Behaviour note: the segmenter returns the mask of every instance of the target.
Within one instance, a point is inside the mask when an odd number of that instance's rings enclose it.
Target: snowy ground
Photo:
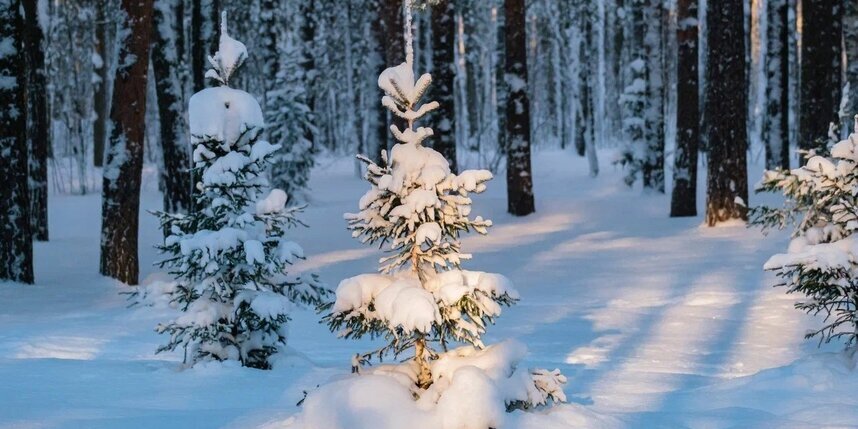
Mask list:
[[[519,305],[505,311],[497,326],[489,330],[487,343],[515,336],[531,349],[527,365],[562,369],[570,379],[566,391],[572,403],[540,416],[519,416],[513,420],[520,428],[773,428],[858,427],[858,374],[836,345],[820,349],[801,338],[813,321],[792,308],[792,299],[770,285],[772,278],[760,270],[767,257],[786,248],[785,234],[762,235],[742,227],[700,228],[701,219],[668,219],[668,199],[622,188],[618,173],[608,166],[597,180],[587,177],[585,161],[555,150],[535,155],[537,214],[519,220],[506,215],[503,179],[492,181],[488,193],[476,197],[475,211],[496,221],[489,236],[466,238],[464,248],[476,256],[466,268],[503,273],[512,279],[523,296]],[[101,196],[54,196],[50,208],[52,242],[36,244],[36,286],[0,284],[0,428],[277,428],[295,412],[304,392],[349,369],[349,357],[369,344],[335,339],[310,311],[298,315],[291,326],[290,350],[273,371],[258,371],[227,364],[207,364],[179,371],[180,354],[152,354],[163,339],[153,332],[154,325],[171,317],[166,309],[126,308],[125,287],[97,275]],[[311,228],[293,234],[309,255],[308,265],[334,287],[342,278],[373,271],[379,253],[350,239],[341,214],[353,210],[367,186],[354,177],[351,159],[324,161],[311,180],[316,197],[304,218]],[[154,217],[143,213],[141,236],[142,278],[159,276],[151,264],[157,256],[149,246],[159,239]],[[160,197],[150,184],[144,191],[142,208],[160,209]]]

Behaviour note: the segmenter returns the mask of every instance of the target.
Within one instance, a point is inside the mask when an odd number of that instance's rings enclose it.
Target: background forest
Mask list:
[[[56,422],[56,427],[168,427],[351,428],[471,428],[773,427],[854,426],[858,322],[858,115],[858,0],[0,0],[0,177],[0,303],[0,378],[10,381],[0,392],[0,427]],[[361,411],[366,408],[390,417],[386,427]],[[801,336],[818,339],[823,351],[799,343]],[[413,357],[394,363],[373,362],[403,353]],[[768,242],[749,224],[775,234]],[[471,263],[471,248],[486,254]],[[46,400],[25,403],[39,392]]]

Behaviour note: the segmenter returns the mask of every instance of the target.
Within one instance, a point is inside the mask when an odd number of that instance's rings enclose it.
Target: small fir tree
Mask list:
[[[184,313],[169,323],[158,326],[157,331],[170,334],[170,341],[157,351],[173,350],[181,346],[185,351],[185,361],[190,365],[202,360],[238,360],[245,366],[264,369],[271,368],[271,358],[286,342],[286,326],[293,303],[318,306],[327,292],[313,275],[303,278],[288,272],[289,266],[304,255],[300,246],[286,238],[286,230],[300,222],[295,217],[301,208],[286,208],[287,194],[279,189],[270,189],[265,177],[273,156],[280,147],[261,139],[264,124],[260,106],[250,94],[228,87],[231,77],[248,56],[245,46],[229,36],[223,14],[219,50],[209,61],[213,67],[205,75],[222,85],[197,92],[190,100],[190,118],[195,175],[199,180],[195,197],[197,210],[190,214],[157,213],[166,238],[159,248],[168,257],[158,265],[168,268],[177,279],[177,285],[170,298]]]
[[[292,34],[283,34],[281,49],[282,54],[278,60],[282,63],[277,69],[273,90],[269,91],[266,98],[270,117],[269,138],[281,147],[273,156],[271,174],[273,185],[286,191],[292,198],[306,201],[310,171],[314,165],[312,142],[308,139],[315,131],[312,119],[313,115],[307,103],[307,92],[303,85],[302,53]]]
[[[785,206],[777,208],[762,206],[750,209],[750,223],[765,228],[793,228],[793,239],[786,253],[773,256],[765,265],[765,269],[774,271],[781,280],[777,286],[786,287],[788,292],[801,294],[806,297],[795,304],[796,308],[811,314],[824,316],[824,324],[820,329],[807,333],[806,338],[819,337],[821,343],[842,338],[847,346],[854,346],[858,341],[858,252],[858,239],[854,233],[858,227],[858,198],[854,191],[858,185],[858,127],[855,133],[831,147],[829,156],[808,154],[807,165],[796,169],[767,171],[756,191],[784,194]]]
[[[365,274],[343,280],[337,289],[335,302],[326,307],[331,311],[325,318],[331,329],[346,338],[383,337],[388,343],[375,351],[356,356],[355,370],[374,356],[381,360],[388,354],[398,355],[413,350],[413,358],[405,364],[414,375],[415,396],[422,395],[438,379],[431,362],[470,356],[485,348],[481,338],[487,328],[501,313],[501,308],[517,302],[518,294],[503,275],[462,270],[461,264],[472,256],[461,252],[460,235],[472,231],[485,235],[492,222],[479,216],[471,217],[471,193],[482,193],[492,176],[487,170],[470,170],[453,175],[448,161],[438,152],[421,144],[434,133],[430,127],[415,127],[415,122],[440,106],[434,102],[422,104],[421,99],[431,82],[431,75],[425,74],[415,80],[409,13],[406,17],[406,63],[385,70],[377,81],[385,94],[381,104],[407,124],[404,130],[394,125],[389,128],[399,143],[394,146],[389,157],[383,151],[380,165],[365,157],[359,157],[367,166],[366,179],[372,187],[360,200],[360,212],[344,216],[354,237],[365,243],[387,245],[389,254],[380,260],[380,274]],[[537,393],[508,401],[507,406],[525,408],[553,400],[566,400],[559,386],[566,380],[559,372],[538,371],[525,376],[527,387],[521,390]],[[451,343],[463,343],[474,346],[447,351]],[[519,376],[513,365],[508,371]]]

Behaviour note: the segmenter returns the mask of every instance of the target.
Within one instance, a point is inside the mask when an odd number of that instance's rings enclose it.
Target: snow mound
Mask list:
[[[441,354],[433,364],[434,384],[425,390],[415,390],[413,362],[381,366],[365,374],[350,376],[325,385],[309,394],[303,406],[303,412],[284,425],[291,429],[457,429],[518,428],[516,421],[523,417],[521,412],[507,413],[508,410],[544,405],[551,401],[563,401],[566,397],[550,397],[538,387],[546,378],[537,378],[535,374],[552,373],[539,369],[532,374],[517,367],[527,350],[519,343],[508,341],[482,350],[468,346]],[[566,382],[561,375],[555,382],[561,384]]]

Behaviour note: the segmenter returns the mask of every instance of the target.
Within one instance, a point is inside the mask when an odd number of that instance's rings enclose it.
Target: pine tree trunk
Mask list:
[[[96,5],[95,49],[102,62],[101,67],[96,70],[100,81],[95,85],[94,100],[93,104],[95,115],[93,126],[93,165],[97,167],[103,166],[104,153],[110,102],[108,87],[109,83],[108,42],[108,31],[109,21],[107,15],[107,0],[97,0]]]
[[[0,78],[9,84],[0,85],[0,102],[4,107],[0,112],[0,179],[4,185],[0,187],[0,280],[10,280],[25,283],[33,283],[33,252],[30,219],[30,193],[28,182],[27,115],[25,58],[22,49],[15,49],[0,56]],[[21,2],[17,0],[0,0],[0,42],[7,46],[22,47],[23,23],[20,12]]]
[[[748,187],[746,161],[748,144],[746,127],[747,117],[747,92],[745,74],[745,44],[742,0],[722,0],[708,4],[707,17],[708,57],[707,78],[708,82],[705,106],[707,113],[709,139],[708,186],[706,221],[710,226],[733,219],[747,220]]]
[[[152,29],[153,0],[122,0],[121,8],[127,18],[125,24],[130,32],[119,51],[118,63],[125,66],[117,69],[113,91],[114,97],[111,110],[112,127],[104,171],[103,192],[101,251],[100,270],[102,274],[119,280],[129,285],[137,285],[139,268],[138,253],[138,234],[140,191],[145,128],[146,97],[149,45]]]
[[[454,173],[458,171],[455,128],[456,124],[455,99],[455,40],[456,28],[455,9],[453,0],[442,0],[432,8],[432,60],[434,68],[433,73],[433,99],[440,103],[440,108],[432,115],[435,119],[433,143],[434,149],[440,153],[449,161],[451,169]]]
[[[29,157],[30,214],[33,239],[40,241],[47,241],[49,237],[48,230],[48,187],[47,164],[49,141],[50,119],[48,109],[44,36],[39,22],[38,9],[33,1],[23,2],[25,18],[24,23],[24,46],[27,75],[27,138],[30,146]]]
[[[303,59],[301,67],[303,72],[303,80],[307,95],[306,102],[310,112],[316,112],[316,78],[317,72],[314,57],[315,53],[316,23],[314,15],[316,11],[316,0],[306,0],[301,3],[301,12],[302,18],[300,31],[303,48]],[[305,132],[305,139],[310,142],[311,148],[315,148],[315,136],[312,129],[319,129],[315,122],[318,115],[311,115],[314,127],[309,127]]]
[[[205,73],[208,67],[207,57],[217,51],[219,41],[217,31],[220,20],[220,0],[191,0],[191,50],[193,91],[198,92],[206,87]]]
[[[766,120],[763,124],[763,142],[765,146],[766,168],[772,170],[780,168],[788,169],[790,165],[789,160],[789,53],[788,48],[789,26],[789,12],[787,0],[768,0],[767,13],[766,94]]]
[[[858,114],[858,2],[854,1],[846,1],[845,4],[843,28],[847,62],[846,75],[846,79],[849,85],[849,102],[847,107],[846,116],[844,127],[848,133],[853,132],[853,117]]]
[[[698,148],[700,133],[698,50],[698,37],[699,29],[697,0],[679,0],[677,4],[677,26],[678,60],[677,64],[676,151],[674,157],[674,183],[671,202],[671,217],[697,216],[697,201],[696,197],[697,185]]]
[[[535,211],[531,165],[531,149],[530,145],[531,131],[528,92],[526,17],[525,0],[505,0],[504,5],[506,19],[505,24],[505,64],[507,93],[506,114],[507,180],[508,212],[516,216],[525,216]]]
[[[153,42],[151,58],[157,96],[163,164],[160,174],[163,191],[164,210],[173,213],[187,213],[191,206],[191,176],[190,145],[184,121],[185,106],[183,94],[182,69],[181,63],[183,43],[183,0],[155,0],[154,12]]]
[[[824,152],[828,137],[830,124],[840,124],[839,112],[841,86],[841,31],[840,0],[803,0],[802,5],[801,82],[800,119],[800,130],[799,145],[800,149]]]
[[[405,62],[405,44],[403,34],[404,30],[403,9],[403,2],[397,1],[381,0],[381,8],[380,10],[381,24],[383,31],[382,45],[384,48],[384,59],[380,73],[384,68],[395,66]],[[391,124],[395,125],[401,130],[407,128],[406,121],[387,112],[385,108],[384,110],[386,117],[384,124]],[[391,147],[395,142],[393,137],[386,125],[385,126],[385,147]]]

